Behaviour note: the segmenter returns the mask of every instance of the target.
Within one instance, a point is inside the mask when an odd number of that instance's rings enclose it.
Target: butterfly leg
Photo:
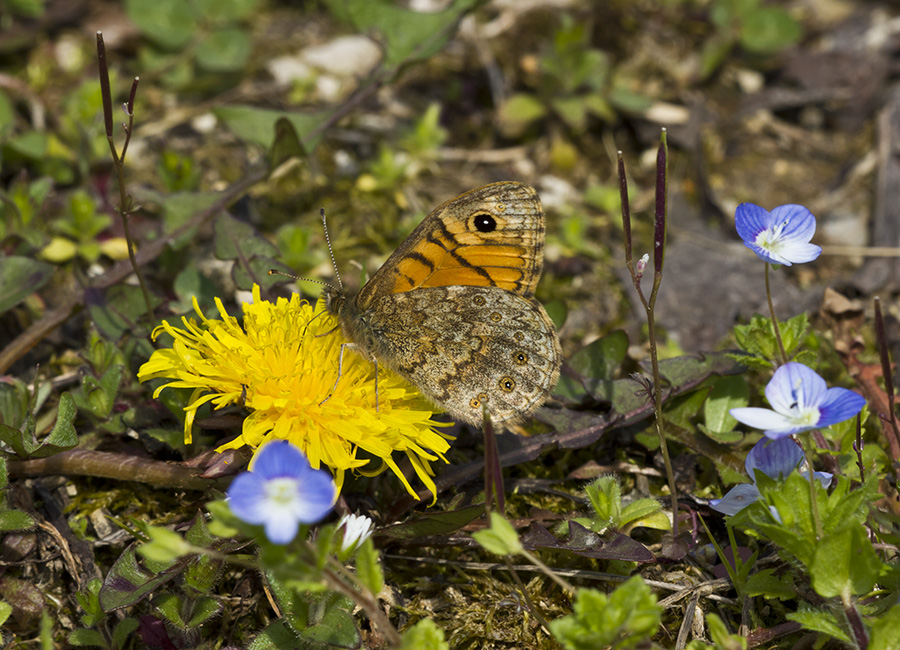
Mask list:
[[[327,402],[333,395],[337,387],[342,374],[343,359],[345,348],[349,347],[353,348],[357,348],[356,344],[352,343],[342,343],[340,347],[338,369],[338,373],[334,384],[330,392],[319,404],[320,406]],[[376,386],[376,395],[377,393],[377,384]]]
[[[329,394],[319,404],[320,407],[332,397],[335,392],[342,375],[343,359],[345,348],[359,349],[355,343],[342,343],[340,348],[338,368],[338,374],[334,384]],[[379,399],[378,376],[378,360],[373,358],[372,360],[375,366],[375,385],[376,407],[376,413],[379,413]]]
[[[380,413],[379,408],[379,398],[378,375],[378,363],[377,359],[373,359],[375,367],[375,386],[376,408],[376,414]]]

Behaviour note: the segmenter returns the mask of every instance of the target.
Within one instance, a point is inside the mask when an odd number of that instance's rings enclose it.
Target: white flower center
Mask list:
[[[809,406],[802,408],[795,404],[792,405],[788,416],[795,426],[808,426],[813,427],[817,425],[820,419],[820,410],[814,406]]]
[[[273,478],[266,482],[265,488],[266,498],[272,505],[284,507],[292,505],[297,499],[297,480],[289,477]]]
[[[765,250],[774,251],[781,244],[782,232],[789,223],[789,220],[785,220],[780,223],[760,232],[756,237],[755,244]]]

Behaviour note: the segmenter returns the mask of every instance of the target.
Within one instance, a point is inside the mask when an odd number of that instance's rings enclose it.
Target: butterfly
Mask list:
[[[562,356],[556,328],[540,303],[533,296],[542,270],[545,227],[543,209],[534,188],[510,181],[490,184],[465,193],[438,206],[421,222],[356,295],[328,285],[323,292],[325,309],[337,317],[344,336],[368,359],[386,366],[416,385],[424,396],[444,409],[454,420],[480,425],[485,408],[494,423],[514,426],[543,403],[558,380]]]

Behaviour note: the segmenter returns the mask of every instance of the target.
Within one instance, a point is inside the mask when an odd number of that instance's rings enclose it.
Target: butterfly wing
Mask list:
[[[486,407],[494,422],[509,424],[519,420],[543,404],[558,379],[562,356],[555,327],[543,308],[534,298],[521,296],[495,287],[450,286],[424,289],[381,296],[365,317],[372,336],[374,356],[416,384],[424,395],[444,408],[454,420],[478,424],[482,423],[482,408]]]
[[[542,270],[545,227],[541,203],[534,189],[516,182],[499,182],[470,191],[446,202],[433,210],[373,276],[356,298],[362,312],[378,297],[422,288],[456,286],[498,287],[518,295],[532,296]]]

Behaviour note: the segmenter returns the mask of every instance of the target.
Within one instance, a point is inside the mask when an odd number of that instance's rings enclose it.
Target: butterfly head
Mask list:
[[[331,285],[325,284],[322,295],[325,304],[325,308],[330,314],[339,315],[347,301],[347,297],[345,293],[341,288]]]

